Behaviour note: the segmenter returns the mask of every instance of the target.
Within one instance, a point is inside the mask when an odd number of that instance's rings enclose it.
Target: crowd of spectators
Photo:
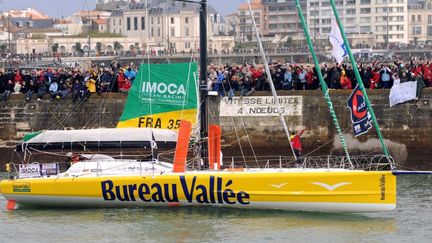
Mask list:
[[[358,65],[360,76],[366,88],[371,89],[388,89],[397,84],[410,81],[416,81],[421,95],[421,89],[425,87],[432,87],[432,61],[426,60],[412,60],[407,62],[402,61],[365,63]],[[241,95],[247,95],[254,91],[266,91],[270,90],[269,80],[266,75],[264,65],[248,64],[243,65],[224,65],[220,66],[214,65],[210,65],[209,69],[208,88],[218,92],[220,96],[233,96],[235,91],[239,91]],[[312,65],[293,64],[287,63],[276,62],[269,65],[272,80],[276,90],[314,90],[320,88],[320,82],[315,67]],[[358,84],[352,66],[349,64],[338,65],[333,63],[323,63],[320,67],[324,80],[330,89],[352,89]]]
[[[69,97],[74,101],[87,100],[91,94],[96,93],[100,94],[104,92],[128,92],[138,72],[138,67],[132,64],[122,66],[114,60],[109,67],[101,67],[93,66],[87,70],[79,67],[67,68],[54,68],[27,70],[21,69],[6,70],[0,69],[0,100],[6,101],[14,93],[21,93],[25,95],[27,101],[34,99],[40,100],[47,96],[53,100],[60,100]],[[361,78],[366,88],[371,89],[388,89],[397,84],[410,81],[417,81],[420,98],[422,87],[432,87],[432,60],[411,60],[405,61],[362,63],[358,65]],[[248,95],[255,91],[270,91],[270,84],[265,71],[264,65],[252,63],[240,65],[208,65],[208,89],[218,92],[220,96],[234,96],[235,92],[239,92],[243,96]],[[273,83],[276,90],[313,90],[321,88],[317,73],[313,65],[275,62],[269,65]],[[339,65],[332,63],[323,63],[320,67],[324,80],[330,89],[353,89],[357,83],[352,66],[348,64]]]
[[[17,69],[13,70],[0,69],[0,100],[7,101],[12,94],[26,94],[25,98],[28,102],[36,96],[37,101],[49,96],[53,100],[60,100],[70,96],[74,102],[82,100],[87,100],[91,94],[96,93],[100,94],[104,92],[128,92],[137,74],[137,67],[133,65],[123,66],[114,61],[110,67],[99,67],[93,66],[86,70],[79,67],[69,68],[60,68],[56,69],[52,68],[26,71]]]

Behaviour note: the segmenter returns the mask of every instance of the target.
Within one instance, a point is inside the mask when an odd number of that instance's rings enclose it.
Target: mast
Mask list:
[[[352,167],[353,167],[347,147],[337,117],[330,97],[328,88],[325,82],[320,68],[318,59],[315,52],[311,39],[308,26],[304,18],[300,3],[300,0],[296,0],[296,5],[299,17],[301,21],[303,28],[304,33],[309,47],[310,52],[314,61],[315,68],[320,82],[321,89],[323,93],[335,126],[340,138],[345,154],[348,160]]]
[[[374,125],[376,130],[385,156],[390,156],[386,145],[384,142],[383,137],[374,113],[373,109],[371,105],[367,94],[362,80],[358,69],[356,61],[351,51],[349,43],[345,33],[344,28],[340,19],[339,16],[334,0],[330,0],[330,1],[334,15],[338,24],[343,39],[349,56],[354,72],[356,79],[361,91],[362,91],[368,110],[369,111]]]
[[[200,20],[200,83],[199,87],[200,93],[200,131],[201,147],[200,152],[203,163],[204,169],[209,168],[208,157],[208,139],[207,141],[208,133],[207,108],[207,52],[207,0],[200,0],[200,12],[199,16]]]

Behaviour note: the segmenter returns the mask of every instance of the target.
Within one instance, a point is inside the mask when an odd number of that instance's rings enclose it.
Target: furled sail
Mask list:
[[[52,150],[77,149],[121,148],[125,148],[150,147],[152,142],[154,140],[159,148],[174,148],[177,140],[177,132],[165,129],[157,129],[145,128],[141,129],[133,128],[124,128],[120,129],[116,128],[101,128],[99,129],[69,130],[55,130],[41,131],[29,134],[25,136],[22,142],[17,145],[17,151],[24,151],[25,149]]]

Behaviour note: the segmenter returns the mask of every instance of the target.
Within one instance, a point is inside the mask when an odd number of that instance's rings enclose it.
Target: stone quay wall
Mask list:
[[[46,129],[76,129],[106,127],[115,127],[122,112],[127,94],[107,94],[102,96],[92,95],[88,101],[74,103],[69,100],[61,101],[53,101],[47,100],[26,102],[23,95],[15,95],[6,103],[0,103],[0,165],[18,159],[13,151],[16,143],[26,133]],[[231,100],[214,97],[209,98],[210,120],[220,124],[223,132],[222,145],[225,161],[230,161],[235,154],[235,162],[253,160],[263,158],[267,159],[277,155],[291,156],[291,152],[288,141],[278,116],[274,116],[275,110],[270,92],[255,92],[251,96],[243,97],[236,96]],[[412,101],[389,108],[389,90],[370,90],[368,93],[387,145],[390,151],[402,168],[432,169],[432,89],[424,89],[422,98],[416,102]],[[303,155],[316,156],[330,154],[342,154],[341,142],[334,126],[326,103],[320,90],[313,91],[278,91],[289,130],[306,129],[303,138]],[[352,128],[349,111],[346,105],[350,90],[331,90],[330,95],[350,152],[354,154],[379,153],[381,149],[375,130],[371,129],[367,134],[356,138],[352,137]]]

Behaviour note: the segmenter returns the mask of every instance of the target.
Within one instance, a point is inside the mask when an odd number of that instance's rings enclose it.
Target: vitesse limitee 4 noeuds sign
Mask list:
[[[230,99],[226,97],[221,100],[220,105],[220,116],[264,116],[278,116],[279,114],[278,108],[276,106],[275,99],[270,96],[254,96],[250,97],[234,97]],[[281,107],[281,111],[284,116],[302,116],[303,96],[279,96],[278,100]]]

